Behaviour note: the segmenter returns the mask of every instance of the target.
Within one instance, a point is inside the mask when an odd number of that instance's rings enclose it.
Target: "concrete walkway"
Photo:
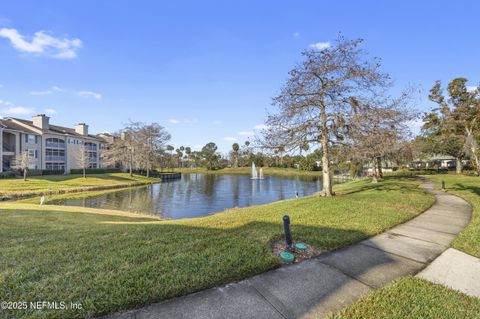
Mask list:
[[[426,182],[421,187],[428,190],[436,195],[437,202],[424,213],[408,222],[379,235],[342,249],[321,255],[317,258],[293,265],[282,267],[239,282],[154,304],[143,308],[121,313],[113,314],[105,318],[117,319],[170,318],[320,318],[331,312],[335,312],[366,294],[402,276],[415,274],[424,268],[449,247],[456,235],[469,223],[472,208],[464,200],[444,192],[433,190],[433,182]]]
[[[436,259],[426,268],[416,276],[435,283],[439,283],[474,297],[480,297],[480,259],[467,254],[452,248],[449,248]]]

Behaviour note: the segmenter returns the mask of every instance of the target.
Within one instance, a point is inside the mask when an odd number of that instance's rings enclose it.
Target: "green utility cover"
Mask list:
[[[305,250],[307,249],[307,245],[304,243],[296,243],[295,246],[296,249],[301,250]]]
[[[293,262],[294,258],[294,255],[288,252],[284,252],[280,253],[280,256],[283,262],[288,263],[289,263]]]

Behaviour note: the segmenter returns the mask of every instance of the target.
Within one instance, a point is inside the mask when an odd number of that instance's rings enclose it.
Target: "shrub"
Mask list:
[[[116,173],[120,172],[120,169],[118,168],[89,168],[85,170],[86,174],[101,174],[112,173]],[[83,174],[83,169],[71,169],[70,172],[72,174]]]
[[[16,176],[15,172],[11,171],[7,172],[0,172],[0,179],[2,179],[15,178]]]
[[[29,169],[27,172],[27,176],[33,176],[52,175],[62,175],[64,174],[64,170],[49,170],[33,169]]]
[[[42,170],[42,175],[61,175],[65,174],[65,171],[63,170]]]

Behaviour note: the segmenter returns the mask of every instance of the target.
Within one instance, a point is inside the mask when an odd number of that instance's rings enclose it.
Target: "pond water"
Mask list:
[[[237,207],[242,207],[273,202],[286,199],[295,198],[297,193],[299,197],[310,195],[322,189],[322,183],[320,177],[280,177],[268,176],[261,180],[251,180],[250,176],[234,175],[190,174],[183,174],[181,180],[155,184],[148,186],[114,191],[90,197],[53,200],[47,204],[94,207],[99,208],[113,209],[159,215],[166,219],[175,219],[204,216],[230,208]]]

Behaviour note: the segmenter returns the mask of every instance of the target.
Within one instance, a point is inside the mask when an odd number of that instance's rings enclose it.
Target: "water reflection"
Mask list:
[[[307,196],[321,190],[322,186],[321,179],[317,177],[267,177],[263,180],[251,180],[249,176],[230,175],[190,174],[184,174],[180,180],[156,184],[150,186],[110,192],[101,195],[89,197],[51,201],[49,204],[81,206],[123,210],[137,212],[158,214],[164,218],[176,219],[190,217],[199,217],[234,207],[241,207],[272,202],[285,199],[295,198],[297,191],[299,196]]]

